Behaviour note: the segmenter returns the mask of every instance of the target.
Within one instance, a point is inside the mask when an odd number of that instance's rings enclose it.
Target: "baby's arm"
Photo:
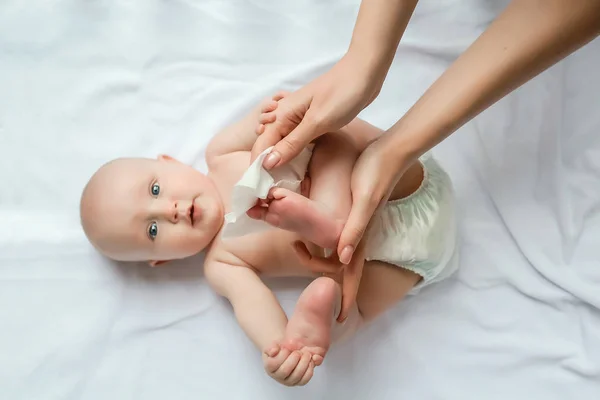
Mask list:
[[[273,378],[285,385],[304,385],[311,379],[314,369],[311,353],[296,351],[292,352],[286,349],[281,350],[273,357],[272,348],[275,343],[279,343],[284,337],[287,322],[287,318],[274,294],[262,281],[253,270],[244,266],[237,266],[217,261],[206,261],[205,266],[205,277],[216,292],[229,300],[233,308],[237,321],[248,337],[263,353],[263,362],[267,373]]]
[[[277,94],[271,98],[266,99],[257,107],[239,121],[225,128],[216,135],[209,143],[206,152],[206,159],[209,164],[221,156],[241,151],[250,151],[260,133],[259,129],[264,129],[264,124],[273,122],[275,115],[270,113],[277,108],[277,101],[281,99],[284,93],[277,93]],[[262,124],[262,128],[258,128],[259,124]]]
[[[287,322],[287,318],[274,294],[250,268],[222,263],[217,261],[205,263],[205,274],[208,281],[216,292],[230,301],[239,324],[251,340],[259,349],[264,350],[274,342],[283,338]]]

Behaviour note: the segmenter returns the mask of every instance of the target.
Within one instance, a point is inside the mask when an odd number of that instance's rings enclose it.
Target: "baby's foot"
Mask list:
[[[273,198],[270,202],[268,208],[262,208],[258,212],[248,213],[253,218],[259,218],[264,220],[271,225],[286,230],[298,233],[306,240],[326,249],[332,249],[336,248],[338,240],[344,225],[344,221],[334,218],[331,213],[322,205],[290,190],[280,188],[272,189],[270,194]]]
[[[339,286],[330,278],[321,277],[313,281],[302,293],[297,303],[293,314],[288,323],[282,346],[290,351],[311,352],[313,363],[317,366],[322,363],[331,343],[331,332],[332,322],[335,317],[336,307],[340,297]]]

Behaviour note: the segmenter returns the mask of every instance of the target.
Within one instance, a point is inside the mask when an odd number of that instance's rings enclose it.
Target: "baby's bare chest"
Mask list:
[[[293,243],[300,239],[296,234],[274,228],[265,232],[244,236],[239,238],[223,240],[219,238],[212,244],[209,254],[210,258],[216,258],[222,261],[249,267],[263,275],[272,276],[313,276],[300,262],[293,249]]]
[[[208,257],[218,259],[223,262],[234,263],[242,263],[262,274],[273,276],[313,276],[300,263],[293,249],[293,243],[301,239],[297,234],[275,228],[263,232],[225,240],[219,234],[209,249]],[[226,212],[230,212],[230,203],[232,188],[239,180],[245,171],[250,159],[250,152],[239,152],[226,159],[209,173],[212,179],[216,184],[220,193]],[[307,243],[311,252],[319,251],[315,246]]]

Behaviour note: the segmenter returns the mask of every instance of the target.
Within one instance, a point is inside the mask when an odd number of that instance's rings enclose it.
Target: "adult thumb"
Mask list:
[[[280,139],[280,137],[277,133],[275,129],[271,129],[271,125],[267,125],[265,131],[259,136],[257,138],[251,150],[251,154],[250,163],[254,162],[255,159],[268,148],[275,145]]]
[[[314,121],[314,119],[309,111],[295,129],[289,134],[283,138],[277,143],[269,156],[265,160],[263,165],[267,170],[287,163],[300,154],[303,149],[314,139],[324,133],[317,130],[317,125]]]
[[[377,208],[377,202],[373,202],[368,198],[354,200],[352,206],[349,216],[340,236],[337,250],[340,261],[344,264],[349,264],[356,249],[359,243],[363,237],[368,227],[370,221]]]

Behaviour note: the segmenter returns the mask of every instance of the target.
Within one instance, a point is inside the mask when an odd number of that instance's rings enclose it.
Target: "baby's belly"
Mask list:
[[[265,232],[246,236],[232,240],[228,245],[232,253],[241,259],[262,275],[286,277],[295,276],[312,277],[316,275],[312,273],[301,264],[293,248],[293,243],[301,239],[297,234],[281,230],[275,229]],[[307,243],[309,251],[313,254],[320,254],[320,249],[311,243]]]

